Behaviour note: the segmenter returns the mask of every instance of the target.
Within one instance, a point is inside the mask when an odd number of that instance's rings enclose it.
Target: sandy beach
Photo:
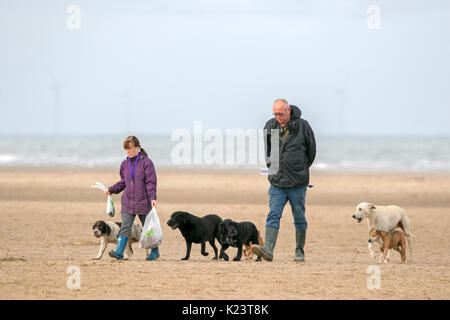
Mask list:
[[[94,260],[99,248],[99,239],[93,238],[92,225],[97,220],[120,221],[120,195],[113,195],[117,212],[113,219],[105,214],[106,199],[102,192],[88,187],[98,181],[110,186],[118,180],[118,168],[82,169],[58,168],[13,168],[1,167],[0,172],[0,216],[2,228],[0,235],[0,299],[450,299],[450,248],[448,233],[450,229],[450,173],[340,172],[312,172],[310,183],[315,186],[307,192],[307,219],[309,224],[305,248],[307,261],[302,264],[294,262],[295,234],[290,206],[286,206],[283,216],[273,262],[238,261],[212,261],[212,248],[207,244],[208,258],[200,255],[200,245],[193,245],[190,261],[180,261],[185,253],[185,243],[179,231],[170,229],[166,223],[172,212],[182,210],[200,216],[211,213],[238,221],[253,221],[264,236],[266,216],[268,212],[268,180],[256,171],[158,169],[158,211],[164,235],[160,260],[153,262],[144,262],[145,252],[135,244],[135,251],[131,261],[113,261],[106,253],[100,261]],[[372,261],[367,250],[368,229],[365,222],[359,224],[351,218],[357,204],[366,200],[380,205],[395,204],[403,207],[411,219],[413,238],[413,262],[400,265],[400,256],[396,251],[389,264],[378,264]],[[81,289],[69,289],[66,284],[70,274],[66,272],[70,266],[80,267]],[[367,289],[367,279],[372,275],[366,272],[371,264],[380,267],[380,289]],[[227,252],[233,258],[237,250],[231,247]]]

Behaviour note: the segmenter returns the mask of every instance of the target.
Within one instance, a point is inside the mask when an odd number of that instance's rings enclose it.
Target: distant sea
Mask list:
[[[369,136],[365,137],[357,136],[317,136],[317,155],[312,170],[350,170],[429,171],[450,171],[450,137],[384,137]],[[118,167],[126,156],[122,146],[123,136],[14,136],[1,136],[0,141],[0,167],[30,166],[41,167]],[[153,161],[156,167],[211,168],[262,168],[262,165],[246,163],[242,164],[175,164],[172,158],[171,153],[178,141],[171,141],[171,136],[139,136],[141,143]],[[248,160],[250,151],[247,147],[245,151]],[[204,142],[202,147],[206,147],[209,143]]]

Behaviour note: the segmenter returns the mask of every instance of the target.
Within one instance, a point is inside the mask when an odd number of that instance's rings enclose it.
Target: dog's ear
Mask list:
[[[111,229],[109,225],[105,223],[105,231],[108,236],[110,235],[112,230]]]
[[[375,205],[371,203],[369,203],[368,207],[369,205],[369,209],[376,209]]]
[[[183,213],[179,215],[180,221],[180,223],[184,223],[183,224],[187,222],[188,220],[188,213],[186,212],[181,212]]]
[[[219,233],[225,234],[227,232],[227,228],[224,222],[221,222],[219,225]]]
[[[220,225],[220,229],[224,231],[222,232],[228,232],[228,230],[230,226],[229,220],[224,220]]]

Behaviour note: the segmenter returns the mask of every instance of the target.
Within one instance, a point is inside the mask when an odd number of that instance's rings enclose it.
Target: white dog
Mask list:
[[[388,232],[398,227],[403,231],[407,238],[408,246],[410,250],[410,262],[412,259],[412,249],[410,241],[410,237],[412,236],[410,229],[410,221],[405,212],[402,208],[393,205],[385,206],[376,206],[370,203],[364,202],[357,205],[356,210],[352,217],[360,223],[364,218],[368,218],[368,223],[369,231],[373,228],[377,230]],[[369,251],[371,251],[370,244],[369,245]]]

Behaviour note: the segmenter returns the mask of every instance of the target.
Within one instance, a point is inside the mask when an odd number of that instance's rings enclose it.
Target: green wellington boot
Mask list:
[[[262,246],[254,245],[252,248],[252,252],[259,257],[260,257],[267,261],[272,261],[273,259],[273,252],[276,242],[278,233],[278,229],[271,227],[266,227],[265,242],[264,246]]]
[[[304,247],[305,244],[306,230],[296,230],[296,243],[295,256],[294,261],[299,262],[305,262]]]

